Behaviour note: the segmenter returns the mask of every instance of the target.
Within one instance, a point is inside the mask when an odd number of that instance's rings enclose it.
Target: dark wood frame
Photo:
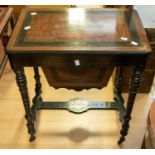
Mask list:
[[[146,37],[145,32],[143,28],[139,18],[135,11],[132,12],[137,23],[139,35],[141,43],[140,46],[132,48],[132,47],[115,48],[113,47],[107,51],[105,47],[102,49],[98,49],[98,47],[94,47],[93,51],[89,48],[83,51],[81,46],[78,50],[73,47],[67,51],[65,46],[62,50],[56,50],[52,47],[48,49],[47,47],[34,47],[34,48],[27,46],[23,47],[21,46],[19,47],[15,42],[17,38],[18,30],[22,24],[21,24],[20,20],[23,21],[24,17],[24,10],[21,15],[17,24],[16,28],[7,48],[7,51],[12,69],[13,69],[16,75],[16,79],[22,98],[26,114],[27,123],[28,131],[30,135],[30,141],[33,141],[35,138],[35,129],[34,125],[36,118],[36,114],[38,110],[45,109],[66,109],[75,113],[79,113],[95,108],[96,103],[92,103],[93,106],[86,105],[82,111],[76,111],[77,109],[73,110],[69,105],[70,102],[65,103],[59,102],[56,104],[52,102],[43,102],[41,95],[42,90],[41,89],[40,75],[39,74],[38,67],[56,67],[60,63],[64,63],[63,59],[64,60],[74,59],[82,60],[86,59],[92,64],[96,66],[111,66],[120,68],[120,72],[118,77],[116,86],[115,91],[115,102],[116,106],[113,106],[113,103],[109,103],[105,102],[100,104],[96,109],[116,109],[120,111],[120,119],[122,123],[122,128],[120,132],[121,136],[117,143],[120,144],[124,141],[129,129],[129,123],[131,119],[131,114],[136,96],[137,90],[140,84],[141,76],[143,72],[147,58],[151,51],[148,43]],[[126,67],[131,65],[133,68],[133,73],[130,84],[129,96],[125,107],[124,101],[121,95],[121,81],[123,77],[121,73],[122,67]],[[24,71],[24,67],[34,67],[34,71],[35,75],[34,77],[36,82],[35,95],[33,99],[33,104],[31,108],[30,101],[28,93],[27,83],[26,78]],[[72,103],[76,105],[76,102]]]

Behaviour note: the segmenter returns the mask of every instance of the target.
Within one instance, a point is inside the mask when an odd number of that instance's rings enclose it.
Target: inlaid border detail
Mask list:
[[[32,10],[27,12],[24,20],[21,27],[16,41],[15,42],[15,46],[19,47],[19,46],[23,47],[34,46],[41,46],[66,47],[125,47],[133,47],[133,45],[128,41],[123,41],[121,40],[117,42],[116,41],[112,42],[108,42],[88,41],[69,41],[47,42],[34,42],[24,41],[24,39],[26,36],[27,31],[24,30],[23,27],[30,24],[32,17],[30,14]],[[119,11],[113,10],[86,10],[86,13],[89,14],[110,14],[117,13],[121,15],[126,15],[124,16],[123,16],[125,21],[127,24],[127,26],[130,20],[130,26],[128,27],[129,31],[129,35],[131,36],[131,40],[133,40],[138,43],[138,47],[142,45],[142,42],[140,40],[139,34],[138,34],[135,22],[133,18],[131,18],[132,16],[132,12],[120,10]],[[66,14],[67,14],[67,11],[65,10],[43,10],[37,10],[37,14],[49,13]],[[35,10],[33,10],[33,12],[35,12]]]

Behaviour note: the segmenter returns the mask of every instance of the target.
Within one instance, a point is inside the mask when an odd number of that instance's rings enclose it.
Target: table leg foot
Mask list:
[[[31,136],[30,137],[29,141],[31,142],[35,140],[37,138],[33,135]]]
[[[124,140],[125,142],[125,137],[123,136],[121,136],[118,142],[118,144],[121,144]]]

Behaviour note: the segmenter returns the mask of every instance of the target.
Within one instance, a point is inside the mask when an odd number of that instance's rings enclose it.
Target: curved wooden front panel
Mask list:
[[[91,67],[83,69],[77,68],[79,69],[75,69],[71,68],[70,69],[66,68],[51,68],[45,67],[43,68],[42,68],[46,78],[50,86],[52,86],[56,88],[65,88],[79,90],[85,89],[96,88],[100,89],[107,85],[108,82],[113,70],[113,67],[108,68],[104,67],[101,68]]]

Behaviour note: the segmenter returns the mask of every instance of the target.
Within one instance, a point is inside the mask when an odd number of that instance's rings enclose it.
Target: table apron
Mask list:
[[[79,63],[77,66],[81,67],[86,66],[94,66],[98,67],[107,66],[145,66],[148,54],[117,54],[113,55],[87,54],[52,54],[54,55],[46,54],[13,54],[15,55],[8,54],[10,61],[12,67],[29,67],[33,66],[52,67],[63,67],[76,66],[75,60],[76,61],[80,62]]]

